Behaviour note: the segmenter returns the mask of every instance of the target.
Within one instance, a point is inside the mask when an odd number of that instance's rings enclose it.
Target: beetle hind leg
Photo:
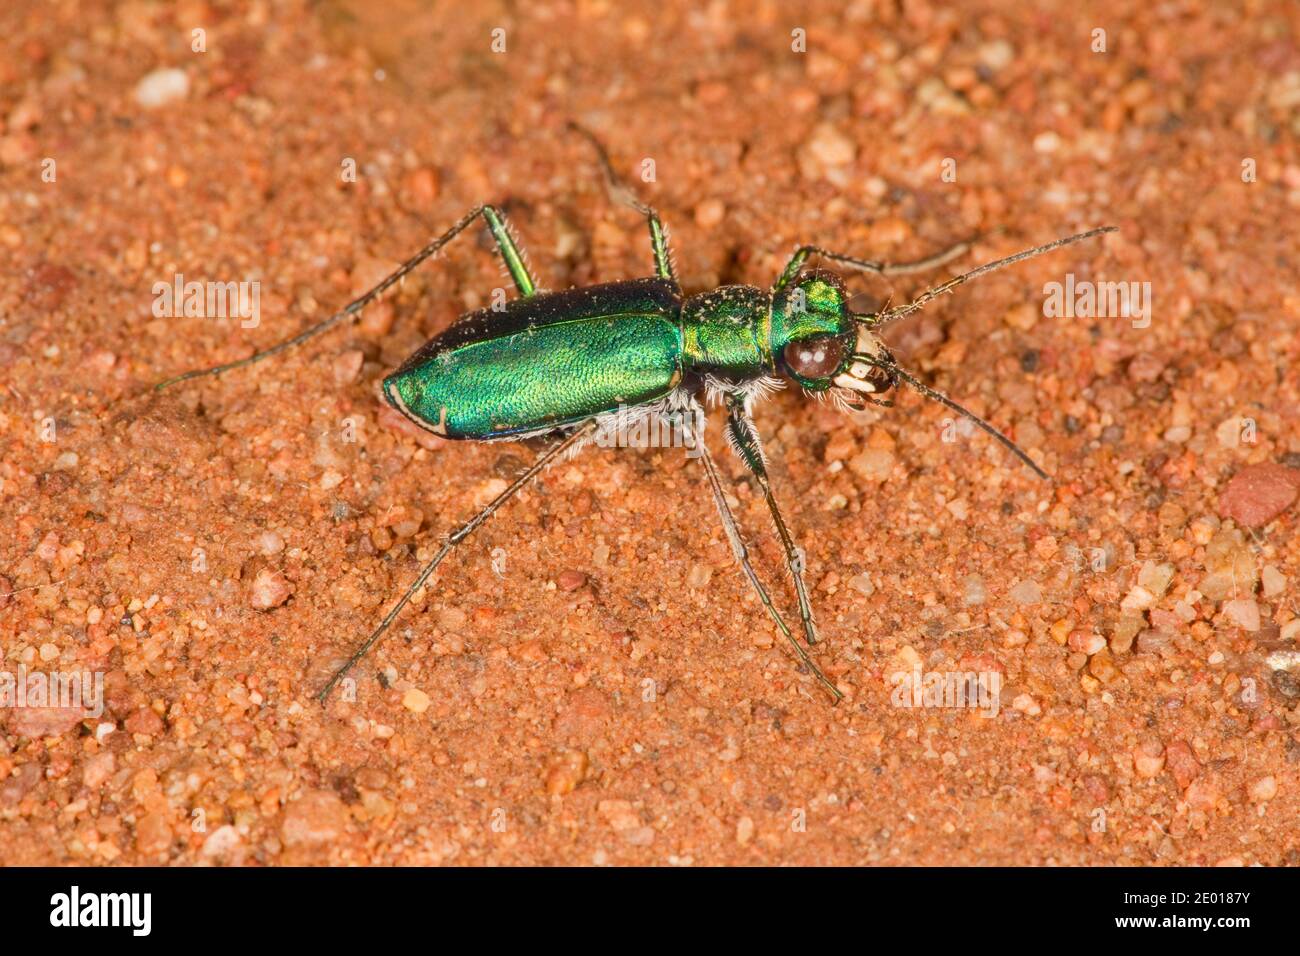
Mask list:
[[[523,252],[517,243],[511,230],[499,210],[490,205],[483,205],[482,212],[489,230],[497,246],[505,266],[521,296],[528,297],[535,294],[536,285],[528,270]]]
[[[595,150],[600,164],[607,193],[611,202],[627,205],[641,214],[646,218],[655,264],[656,276],[676,281],[667,231],[655,209],[637,198],[631,190],[618,179],[605,147],[593,133],[576,123],[570,122],[569,127],[587,140]]]
[[[384,635],[403,608],[428,580],[436,569],[449,554],[516,494],[528,485],[550,464],[577,452],[594,434],[596,429],[595,420],[588,420],[542,453],[530,468],[519,476],[503,491],[472,518],[452,533],[395,605],[389,611],[368,638],[356,648],[342,666],[338,668],[317,696],[318,701],[324,704],[332,690]]]
[[[259,362],[300,345],[347,319],[355,316],[425,261],[436,254],[482,215],[496,243],[507,269],[521,295],[526,297],[535,294],[535,285],[527,269],[523,255],[501,213],[491,205],[480,205],[473,208],[449,229],[431,241],[372,288],[324,320],[280,342],[243,359],[203,369],[192,370],[158,383],[153,388],[158,390],[183,381],[222,373]]]

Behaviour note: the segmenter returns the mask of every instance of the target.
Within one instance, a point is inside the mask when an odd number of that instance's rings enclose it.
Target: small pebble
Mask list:
[[[424,521],[424,515],[423,510],[411,505],[397,505],[386,511],[381,523],[382,527],[390,529],[397,538],[409,538],[418,533]]]
[[[1138,577],[1138,584],[1147,590],[1157,602],[1166,592],[1175,572],[1173,565],[1167,563],[1157,564],[1153,561],[1147,560],[1141,567]]]
[[[611,828],[617,831],[631,830],[641,826],[641,820],[630,802],[625,800],[600,800],[597,806],[597,810]]]
[[[826,177],[828,173],[846,166],[855,160],[857,149],[855,143],[831,124],[823,123],[817,127],[798,150],[797,159],[801,175],[808,180],[816,180]]]
[[[1021,331],[1028,331],[1036,325],[1041,316],[1041,308],[1033,303],[1021,303],[1012,307],[1003,314],[1003,322]]]
[[[1007,40],[998,39],[984,43],[977,49],[977,57],[982,66],[993,72],[997,72],[1009,66],[1015,57],[1015,50]]]
[[[404,205],[412,209],[426,212],[432,210],[440,192],[440,181],[437,171],[429,167],[418,167],[407,172],[403,177],[400,198]]]
[[[158,856],[166,853],[170,847],[173,837],[171,826],[165,815],[160,812],[151,812],[141,817],[135,825],[135,839],[137,848],[141,854],[148,856]]]
[[[87,759],[82,772],[83,783],[88,790],[95,791],[113,775],[116,765],[116,759],[113,751],[103,751]]]
[[[1144,620],[1138,615],[1123,615],[1115,624],[1109,642],[1110,649],[1116,653],[1122,653],[1130,650],[1136,636],[1144,627]]]
[[[705,229],[711,229],[722,223],[725,216],[725,206],[721,200],[715,199],[707,199],[695,206],[694,217],[697,225]]]
[[[258,548],[261,554],[265,556],[272,556],[282,551],[285,545],[283,537],[275,531],[264,531],[258,536],[257,543]]]
[[[1138,746],[1133,752],[1134,768],[1139,777],[1150,779],[1156,777],[1163,771],[1165,764],[1164,748],[1158,741],[1150,740]]]
[[[1129,612],[1140,611],[1150,609],[1156,602],[1155,596],[1146,588],[1140,585],[1135,585],[1121,602],[1122,609]]]
[[[250,606],[259,610],[268,610],[283,605],[288,599],[292,592],[281,573],[263,567],[256,575],[250,587]]]
[[[1142,632],[1136,639],[1136,649],[1138,653],[1149,655],[1156,655],[1163,654],[1171,646],[1171,637],[1168,633],[1153,629],[1149,629]]]
[[[1272,564],[1265,566],[1261,572],[1261,582],[1263,594],[1266,598],[1275,598],[1285,593],[1287,585],[1287,578]]]
[[[28,98],[19,101],[9,114],[7,122],[8,129],[12,132],[26,131],[40,124],[42,117],[42,110],[39,102],[32,98]]]
[[[282,838],[287,846],[320,845],[336,842],[343,834],[347,826],[348,812],[340,797],[332,792],[321,790],[312,790],[290,803],[286,809],[281,829]]]
[[[1164,370],[1165,366],[1164,360],[1150,353],[1143,352],[1136,355],[1130,362],[1128,368],[1128,375],[1130,379],[1140,382],[1151,382],[1156,380]]]
[[[164,732],[166,728],[162,719],[151,707],[141,706],[129,715],[124,722],[124,728],[128,733],[152,736],[156,736]]]
[[[702,563],[694,563],[687,574],[687,585],[694,589],[700,589],[706,587],[710,582],[713,572],[712,566]]]
[[[881,448],[868,448],[852,458],[847,462],[849,469],[864,480],[877,483],[885,481],[891,473],[896,459],[894,453],[887,449]]]
[[[417,714],[422,714],[427,711],[431,703],[429,696],[423,691],[417,688],[410,688],[404,692],[402,700],[403,706],[410,711]]]
[[[359,350],[349,350],[342,353],[335,358],[333,364],[333,375],[336,385],[343,386],[354,383],[359,377],[364,360],[364,354]]]
[[[1294,502],[1300,489],[1300,471],[1273,462],[1246,466],[1232,478],[1219,498],[1219,513],[1249,527],[1262,527],[1277,517]]]
[[[1107,646],[1107,640],[1099,634],[1091,631],[1080,629],[1076,629],[1070,632],[1068,639],[1068,644],[1071,649],[1089,656],[1094,655]]]
[[[1041,708],[1033,698],[1028,693],[1021,693],[1015,697],[1012,703],[1013,709],[1029,716],[1038,716],[1041,712]]]
[[[1226,616],[1236,625],[1249,632],[1257,632],[1260,627],[1260,613],[1258,604],[1253,599],[1235,599],[1225,603],[1222,608]]]
[[[1276,779],[1270,775],[1257,780],[1250,788],[1250,795],[1252,800],[1257,803],[1267,802],[1275,797],[1278,791]]]
[[[847,583],[849,587],[865,596],[869,597],[875,593],[876,588],[870,576],[867,572],[862,572],[849,579]]]
[[[1110,684],[1120,677],[1120,672],[1114,663],[1108,649],[1102,648],[1089,659],[1088,666],[1089,673],[1102,684]]]
[[[190,89],[190,82],[187,73],[181,69],[172,68],[155,70],[143,77],[135,87],[134,96],[137,103],[147,109],[157,108],[187,97]]]
[[[1017,604],[1026,605],[1040,603],[1042,599],[1041,587],[1035,582],[1028,580],[1019,582],[1010,589],[1009,595]]]
[[[563,591],[569,592],[577,590],[587,583],[588,578],[586,574],[580,571],[570,569],[563,571],[558,575],[556,583],[558,588]]]
[[[238,829],[230,824],[225,824],[212,831],[204,841],[200,852],[203,857],[210,858],[219,858],[228,857],[237,851],[242,842]]]
[[[1198,581],[1198,590],[1210,600],[1217,601],[1253,592],[1258,578],[1258,564],[1250,548],[1245,542],[1245,536],[1239,529],[1223,528],[1213,534],[1205,549],[1204,565],[1208,573]]]
[[[557,755],[547,770],[544,781],[544,790],[549,795],[564,795],[573,791],[585,778],[589,763],[586,753],[578,750],[566,750]]]
[[[1035,136],[1032,145],[1035,152],[1046,154],[1054,153],[1059,150],[1061,143],[1061,139],[1059,135],[1052,131],[1046,131]]]
[[[10,730],[17,735],[33,738],[60,736],[78,726],[83,718],[83,711],[79,708],[69,708],[24,706],[11,709]]]

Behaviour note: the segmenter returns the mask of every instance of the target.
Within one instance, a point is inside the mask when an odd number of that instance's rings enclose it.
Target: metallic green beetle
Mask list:
[[[685,297],[675,276],[665,231],[656,212],[620,186],[602,144],[584,130],[574,127],[594,145],[611,198],[636,208],[647,220],[656,276],[552,293],[539,293],[520,249],[499,211],[488,204],[475,208],[372,289],[333,316],[290,339],[243,360],[178,376],[157,387],[253,363],[299,344],[357,313],[481,217],[485,221],[520,297],[499,307],[472,312],[424,345],[382,383],[386,400],[416,425],[443,438],[494,441],[557,433],[562,438],[470,521],[453,533],[403,596],[318,694],[321,700],[367,652],[450,552],[557,457],[574,453],[617,422],[655,416],[685,430],[688,445],[701,459],[723,524],[740,566],[776,625],[811,673],[837,701],[843,694],[814,663],[782,617],[753,568],[702,433],[705,406],[717,403],[726,407],[725,435],[762,491],[784,551],[807,644],[816,644],[817,632],[803,574],[803,561],[774,498],[760,441],[750,413],[755,402],[787,379],[847,410],[891,402],[878,397],[903,382],[973,420],[1043,478],[1048,476],[1002,433],[901,369],[876,332],[962,283],[997,268],[1113,229],[1096,229],[992,262],[929,290],[906,305],[869,314],[851,312],[845,284],[833,272],[803,268],[812,255],[861,271],[894,276],[937,267],[969,249],[967,241],[920,262],[892,265],[845,256],[810,245],[797,250],[770,291],[736,285]]]

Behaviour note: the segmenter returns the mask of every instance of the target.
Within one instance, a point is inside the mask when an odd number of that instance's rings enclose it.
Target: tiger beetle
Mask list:
[[[686,297],[677,281],[666,231],[656,211],[620,183],[602,144],[587,129],[570,124],[594,148],[610,200],[634,208],[647,222],[656,275],[557,292],[538,291],[520,247],[498,208],[478,205],[367,292],[330,317],[288,339],[244,359],[179,375],[156,385],[155,389],[256,363],[295,347],[358,313],[481,217],[520,296],[504,305],[471,312],[421,347],[381,383],[386,401],[417,426],[446,440],[501,441],[552,435],[558,439],[485,508],[451,534],[399,600],[318,693],[320,702],[371,648],[449,554],[550,464],[575,454],[618,416],[653,417],[687,431],[688,445],[700,459],[724,529],[743,573],[795,654],[837,702],[843,696],[797,640],[755,572],[714,461],[693,422],[703,422],[705,405],[725,408],[725,436],[764,496],[792,578],[804,640],[811,646],[819,639],[804,577],[803,558],[777,505],[751,409],[785,379],[849,412],[893,402],[881,397],[902,383],[971,420],[1045,480],[1046,473],[998,429],[902,369],[877,333],[965,282],[1030,257],[1116,229],[1103,226],[988,263],[927,290],[908,303],[873,313],[852,312],[845,284],[834,272],[804,266],[815,256],[847,268],[888,277],[934,269],[969,251],[970,239],[920,261],[892,264],[855,258],[808,244],[798,248],[769,292],[749,285],[730,285]]]

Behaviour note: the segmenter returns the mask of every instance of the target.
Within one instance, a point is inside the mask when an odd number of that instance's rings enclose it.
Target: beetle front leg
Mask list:
[[[794,583],[805,637],[810,645],[817,643],[815,623],[804,579],[804,560],[787,527],[772,490],[758,433],[744,405],[743,396],[732,394],[727,397],[728,417],[726,429],[731,445],[757,482],[765,498],[785,554],[786,562]]]
[[[717,467],[705,444],[703,434],[692,433],[692,447],[698,454],[705,468],[710,487],[726,534],[738,563],[769,614],[794,649],[798,657],[838,702],[844,696],[818,667],[793,635],[752,566],[747,548],[740,534],[737,521],[726,500]]]
[[[891,263],[862,259],[838,253],[813,245],[802,245],[790,259],[773,289],[773,295],[782,290],[800,271],[808,258],[815,255],[858,271],[870,272],[884,276],[909,274],[935,269],[970,250],[976,237],[955,244],[924,259],[902,263]]]

